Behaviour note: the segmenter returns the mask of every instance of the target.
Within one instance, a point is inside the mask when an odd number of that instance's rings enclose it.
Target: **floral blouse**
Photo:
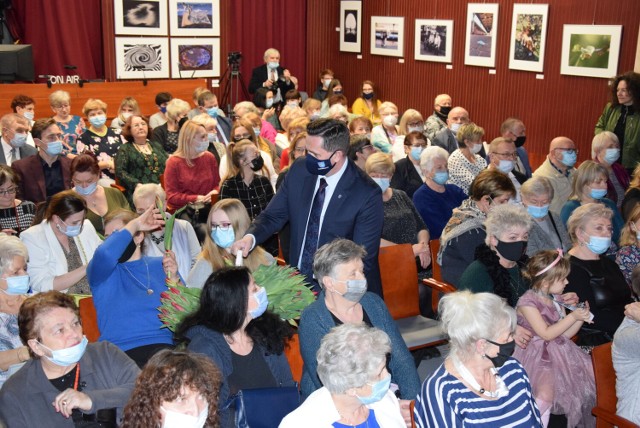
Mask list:
[[[86,126],[82,117],[75,115],[73,115],[69,121],[65,123],[63,122],[57,122],[57,124],[61,130],[64,137],[64,142],[65,146],[63,149],[63,154],[77,154],[77,147],[76,149],[77,142],[85,131]]]
[[[97,158],[98,162],[113,162],[120,146],[126,142],[124,138],[120,134],[120,130],[109,128],[104,136],[96,135],[89,127],[82,135],[80,140],[77,145],[77,150],[79,154],[87,150],[93,153]],[[107,177],[114,179],[115,175],[107,169],[102,169],[102,179]]]
[[[616,262],[630,287],[631,285],[631,279],[633,270],[640,262],[640,247],[637,245],[627,245],[629,246],[624,246],[619,249],[616,255]]]

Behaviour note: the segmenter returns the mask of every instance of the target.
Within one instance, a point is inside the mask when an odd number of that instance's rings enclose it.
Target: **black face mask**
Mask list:
[[[525,252],[527,247],[528,241],[505,242],[497,240],[496,250],[506,259],[510,261],[517,262],[522,256]]]
[[[451,111],[451,107],[449,106],[440,106],[440,111],[435,110],[436,114],[442,118],[445,119],[447,118],[450,111]]]
[[[526,136],[519,136],[515,139],[514,143],[516,147],[520,147],[524,145],[526,141]]]
[[[484,355],[493,363],[494,367],[498,368],[504,365],[507,360],[513,353],[515,349],[515,340],[502,344],[497,343],[488,339],[485,339],[486,341],[499,347],[498,353],[495,357],[491,357]]]
[[[137,246],[132,238],[128,245],[121,256],[118,260],[119,263],[124,263],[128,261],[131,258],[135,251],[137,247]]]
[[[362,94],[363,98],[367,100],[371,100],[374,96],[375,95],[372,91],[371,93],[364,93]]]
[[[261,155],[259,155],[255,158],[251,162],[250,168],[254,171],[259,171],[263,168],[264,164],[264,161]]]

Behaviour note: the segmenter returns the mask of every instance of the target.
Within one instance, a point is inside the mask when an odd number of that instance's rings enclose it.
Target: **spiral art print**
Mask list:
[[[124,44],[124,71],[160,71],[162,68],[162,49],[161,45],[155,44]]]

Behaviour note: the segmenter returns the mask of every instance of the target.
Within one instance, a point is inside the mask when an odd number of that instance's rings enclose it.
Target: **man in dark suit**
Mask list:
[[[447,118],[447,127],[437,132],[431,144],[444,148],[450,154],[460,147],[456,137],[457,132],[461,125],[469,123],[469,114],[463,107],[456,107],[451,109]]]
[[[265,64],[253,69],[251,78],[248,89],[251,94],[254,94],[259,88],[264,87],[268,88],[274,91],[274,105],[283,102],[285,94],[292,89],[296,89],[297,85],[297,79],[286,69],[280,66],[280,54],[278,50],[271,48],[265,51],[264,58]]]
[[[204,91],[199,95],[197,101],[198,109],[201,113],[205,113],[217,120],[217,128],[219,140],[227,147],[231,140],[230,135],[232,124],[230,119],[224,116],[219,115],[219,107],[217,97],[216,95],[209,91]]]
[[[29,132],[29,121],[21,115],[12,113],[3,116],[0,120],[0,124],[2,131],[1,143],[2,149],[0,152],[0,164],[11,166],[13,162],[27,157],[36,154],[36,149],[27,144]]]
[[[231,252],[235,254],[240,249],[245,257],[250,250],[280,230],[288,221],[290,225],[290,264],[298,267],[317,288],[317,282],[312,280],[311,266],[316,249],[337,238],[347,238],[365,247],[368,253],[363,262],[369,290],[382,296],[382,289],[377,256],[380,244],[384,213],[380,188],[347,157],[349,146],[349,131],[344,123],[331,119],[319,119],[308,124],[306,144],[307,156],[299,159],[292,165],[282,185],[267,207],[254,221],[243,238],[232,245]],[[311,219],[320,220],[318,225]]]
[[[61,156],[63,134],[53,118],[46,118],[37,120],[34,124],[31,131],[39,153],[13,163],[12,168],[21,176],[20,189],[21,198],[37,203],[45,200],[58,192],[71,188],[70,166],[72,161],[66,157]]]

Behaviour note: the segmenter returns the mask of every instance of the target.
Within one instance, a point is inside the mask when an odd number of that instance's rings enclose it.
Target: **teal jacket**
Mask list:
[[[634,169],[640,160],[640,113],[637,108],[635,113],[627,117],[624,139],[624,145],[621,149],[622,153],[622,165],[628,169]],[[618,121],[621,115],[621,110],[620,106],[613,107],[609,102],[605,108],[596,125],[594,135],[604,131],[608,131],[613,132]]]

